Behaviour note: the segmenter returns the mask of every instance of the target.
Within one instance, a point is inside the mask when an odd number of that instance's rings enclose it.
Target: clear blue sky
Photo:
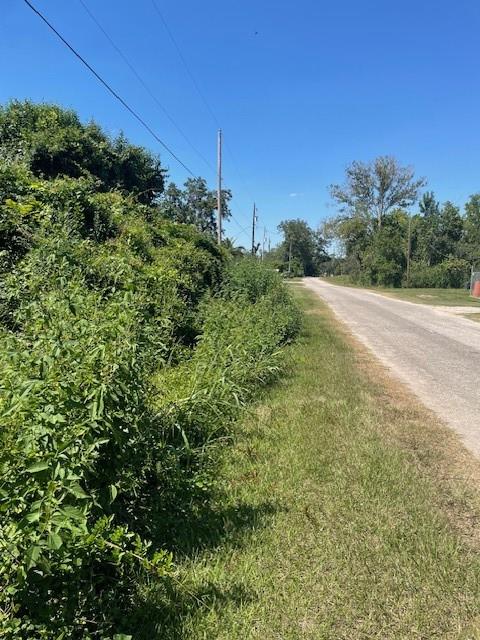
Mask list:
[[[224,165],[225,185],[234,190],[233,213],[242,226],[250,224],[252,198],[258,202],[261,226],[273,231],[281,219],[300,216],[314,226],[335,212],[328,197],[328,184],[342,180],[344,166],[354,159],[367,160],[381,154],[394,154],[402,163],[412,164],[441,200],[450,199],[461,205],[472,192],[480,191],[480,8],[479,0],[406,0],[396,3],[379,0],[299,0],[292,2],[265,0],[203,0],[157,0],[184,56],[223,129],[228,146]],[[103,88],[20,0],[3,0],[0,18],[0,102],[15,98],[51,101],[77,109],[83,119],[95,118],[112,135],[123,130],[132,141],[160,153],[174,181],[183,182],[188,176]],[[150,0],[84,0],[146,80],[158,98],[197,148],[214,164],[217,125],[199,97]],[[196,174],[204,175],[214,187],[214,175],[160,111],[83,9],[78,0],[32,0],[36,5],[113,86],[133,105]],[[231,222],[227,233],[248,247],[249,237]]]

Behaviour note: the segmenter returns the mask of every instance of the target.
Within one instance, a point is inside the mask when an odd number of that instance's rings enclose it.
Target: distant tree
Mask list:
[[[456,255],[458,251],[458,246],[463,234],[464,222],[459,207],[447,200],[442,207],[440,217],[440,243],[439,250],[442,259],[452,257]]]
[[[331,196],[341,206],[341,211],[349,215],[374,216],[380,229],[384,216],[394,208],[411,206],[418,198],[419,191],[426,183],[425,178],[415,179],[413,168],[400,166],[395,158],[388,156],[380,156],[370,163],[366,163],[355,161],[346,168],[346,181],[344,185],[331,185],[330,190]]]
[[[159,209],[162,216],[174,222],[186,224],[193,224],[193,215],[189,214],[186,202],[184,191],[171,181],[164,191],[159,202]]]
[[[480,268],[480,193],[471,195],[465,206],[464,232],[463,245],[463,252],[467,260],[476,268]]]
[[[354,215],[350,217],[340,216],[330,221],[329,226],[330,238],[336,240],[340,245],[341,251],[346,257],[353,258],[354,263],[361,263],[363,254],[369,245],[374,234],[374,230],[367,217],[359,215]]]
[[[383,226],[373,234],[368,245],[362,256],[362,277],[369,283],[387,286],[400,286],[406,266],[406,243],[408,219],[407,213],[400,208],[385,215]]]
[[[209,189],[204,178],[189,178],[185,183],[183,190],[170,182],[159,202],[160,213],[165,217],[175,222],[194,225],[199,231],[215,235],[217,231],[217,192]],[[231,215],[229,205],[232,193],[228,190],[222,190],[222,219],[228,219]]]
[[[288,264],[291,250],[291,258],[296,261],[297,269],[302,271],[304,275],[310,276],[318,273],[319,265],[328,259],[326,251],[326,243],[325,239],[321,233],[316,231],[312,230],[306,221],[299,219],[282,221],[278,227],[284,236],[284,240],[279,249],[284,270],[288,269]]]
[[[440,206],[435,199],[433,192],[427,192],[423,197],[420,203],[420,211],[421,215],[415,222],[415,245],[414,254],[415,258],[423,262],[428,266],[432,266],[458,254],[459,245],[463,232],[463,221],[459,209],[449,201]]]
[[[430,217],[437,216],[440,211],[440,207],[439,203],[435,198],[434,191],[429,191],[424,193],[420,201],[419,205],[420,213],[425,217]]]

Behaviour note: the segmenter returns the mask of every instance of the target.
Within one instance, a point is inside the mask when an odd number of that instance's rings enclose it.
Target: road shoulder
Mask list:
[[[324,303],[313,293],[296,284],[291,288],[305,311],[304,331],[298,343],[291,348],[292,363],[289,374],[272,387],[248,418],[239,423],[237,442],[225,458],[225,498],[215,517],[215,536],[211,546],[206,540],[192,557],[179,564],[179,578],[190,596],[178,602],[182,639],[263,640],[340,640],[408,640],[472,640],[480,631],[480,545],[474,528],[480,516],[478,491],[479,463],[461,445],[457,437],[389,376],[370,354],[348,334]]]

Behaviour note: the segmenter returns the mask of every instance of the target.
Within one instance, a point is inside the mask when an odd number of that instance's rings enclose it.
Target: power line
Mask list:
[[[153,130],[143,119],[109,84],[76,50],[56,29],[38,9],[28,0],[24,0],[25,4],[32,10],[67,47],[98,80],[108,91],[117,100],[126,108],[129,112],[154,138],[158,143],[162,145],[169,154],[194,178],[195,175],[188,167]]]
[[[200,87],[179,45],[170,28],[156,0],[151,0],[152,4],[162,23],[167,33],[182,62],[184,67],[194,86],[198,94],[205,106],[217,128],[222,128],[220,122]],[[240,181],[243,185],[245,190],[252,200],[254,199],[249,190],[245,187],[245,183],[241,176],[233,153],[227,140],[225,140],[225,147],[230,156],[238,177]]]
[[[167,23],[165,18],[156,1],[157,0],[152,0],[152,4],[160,18],[168,35],[174,46],[187,72],[199,95],[214,121],[217,127],[221,129],[221,125],[203,93],[183,54],[181,49]]]
[[[212,165],[208,160],[195,146],[176,122],[156,96],[152,90],[128,58],[120,48],[114,41],[84,1],[85,0],[78,0],[89,16],[125,63],[158,107],[184,139],[191,148],[205,163],[213,172],[214,170]]]
[[[249,234],[250,234],[250,230],[247,228],[241,225],[238,221],[233,215],[234,214],[230,214],[231,219],[233,220],[242,233]],[[235,238],[235,239],[239,237],[239,233]]]

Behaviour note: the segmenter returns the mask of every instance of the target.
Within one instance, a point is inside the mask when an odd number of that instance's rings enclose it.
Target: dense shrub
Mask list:
[[[140,202],[151,203],[163,191],[165,174],[158,159],[145,149],[128,143],[124,136],[113,139],[108,136],[94,123],[82,124],[75,112],[54,105],[15,101],[4,107],[0,107],[0,150],[3,157],[24,161],[35,175],[50,179],[60,176],[96,178],[102,190],[119,189],[135,194]]]
[[[412,262],[410,277],[410,286],[418,288],[429,288],[433,287],[448,288],[463,288],[469,283],[470,265],[466,260],[455,258],[450,258],[437,265],[430,266],[420,262]]]
[[[278,275],[254,262],[227,263],[227,254],[208,237],[191,227],[162,220],[156,207],[138,203],[135,192],[106,191],[104,179],[75,157],[58,130],[51,165],[88,167],[87,173],[62,175],[34,168],[39,149],[49,149],[45,133],[53,116],[73,129],[67,137],[81,134],[73,114],[16,108],[0,115],[0,149],[4,150],[0,171],[0,367],[0,581],[0,635],[7,638],[102,639],[134,631],[135,612],[139,605],[139,580],[160,580],[168,602],[168,585],[179,526],[211,498],[215,460],[239,412],[260,385],[272,380],[281,366],[281,347],[298,332],[299,315]],[[7,157],[21,136],[25,136],[28,161]]]

